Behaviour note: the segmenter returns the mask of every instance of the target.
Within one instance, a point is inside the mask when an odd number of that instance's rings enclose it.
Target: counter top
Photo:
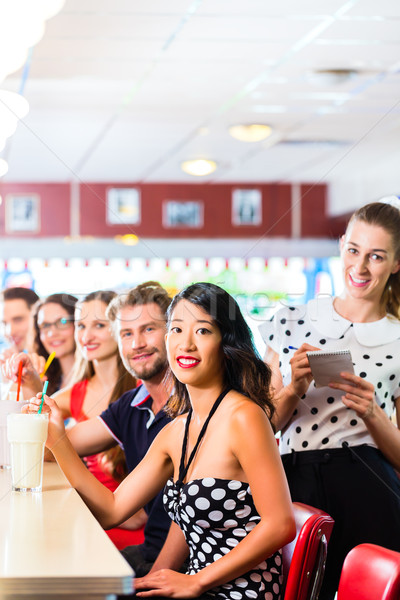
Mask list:
[[[126,594],[132,591],[132,570],[115,547],[75,490],[71,487],[56,463],[44,463],[43,491],[39,493],[24,493],[11,491],[11,470],[0,470],[0,598],[46,598],[80,598],[114,598],[113,594]]]

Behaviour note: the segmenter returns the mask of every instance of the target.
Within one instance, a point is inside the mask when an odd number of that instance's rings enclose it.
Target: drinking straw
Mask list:
[[[54,350],[48,357],[43,369],[43,370],[40,374],[40,378],[42,379],[48,369],[54,358],[56,354],[56,353]]]
[[[18,371],[18,375],[17,392],[17,396],[16,400],[19,401],[20,390],[21,386],[22,374],[23,364],[21,361],[19,364]]]
[[[41,402],[39,407],[38,414],[41,414],[42,409],[44,401],[44,397],[46,393],[48,385],[48,379],[44,384],[41,398]]]

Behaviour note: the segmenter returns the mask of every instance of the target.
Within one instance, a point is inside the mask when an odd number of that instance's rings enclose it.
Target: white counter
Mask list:
[[[11,470],[0,470],[0,600],[46,600],[89,599],[93,600],[114,598],[116,594],[126,594],[132,591],[132,571],[79,496],[70,486],[56,463],[45,463],[43,493],[23,493],[11,491]]]

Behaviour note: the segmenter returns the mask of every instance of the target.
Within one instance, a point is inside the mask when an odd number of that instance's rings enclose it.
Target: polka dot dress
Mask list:
[[[353,323],[343,318],[334,310],[332,298],[322,298],[310,301],[306,306],[284,308],[278,311],[270,322],[263,324],[260,329],[266,344],[279,354],[281,375],[285,386],[291,382],[291,368],[290,361],[295,351],[304,342],[323,350],[333,351],[347,349],[351,351],[355,374],[374,385],[376,402],[390,417],[394,411],[396,398],[400,395],[400,369],[398,365],[398,357],[400,353],[400,324],[398,320],[386,317],[378,321],[369,323]],[[362,419],[358,417],[354,410],[347,409],[341,399],[343,392],[328,387],[316,388],[313,380],[306,393],[300,398],[291,418],[283,430],[279,449],[283,455],[294,451],[317,450],[366,444],[376,447],[376,443],[369,433]]]
[[[260,519],[253,502],[251,491],[248,484],[234,480],[218,479],[209,477],[185,483],[180,487],[171,480],[167,483],[164,493],[164,505],[170,517],[181,527],[190,550],[190,560],[188,574],[193,574],[227,554],[256,526]],[[277,552],[250,571],[226,584],[208,591],[206,596],[210,598],[237,600],[254,599],[279,600],[282,579],[281,572],[281,553]]]

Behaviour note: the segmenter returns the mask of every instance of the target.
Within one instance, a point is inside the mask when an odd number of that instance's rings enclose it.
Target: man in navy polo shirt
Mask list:
[[[113,299],[107,310],[107,315],[112,324],[118,342],[120,354],[127,370],[143,382],[139,387],[122,395],[117,401],[109,406],[101,415],[79,423],[68,431],[68,435],[77,452],[82,456],[98,453],[119,444],[123,447],[129,471],[133,470],[142,459],[157,434],[170,420],[163,409],[171,392],[165,383],[164,378],[168,365],[165,345],[166,321],[166,312],[171,299],[167,292],[156,282],[147,282]],[[155,498],[144,507],[148,517],[144,532],[145,540],[143,544],[126,548],[122,553],[139,577],[146,574],[159,554],[168,532],[170,521],[162,505],[162,491]]]

